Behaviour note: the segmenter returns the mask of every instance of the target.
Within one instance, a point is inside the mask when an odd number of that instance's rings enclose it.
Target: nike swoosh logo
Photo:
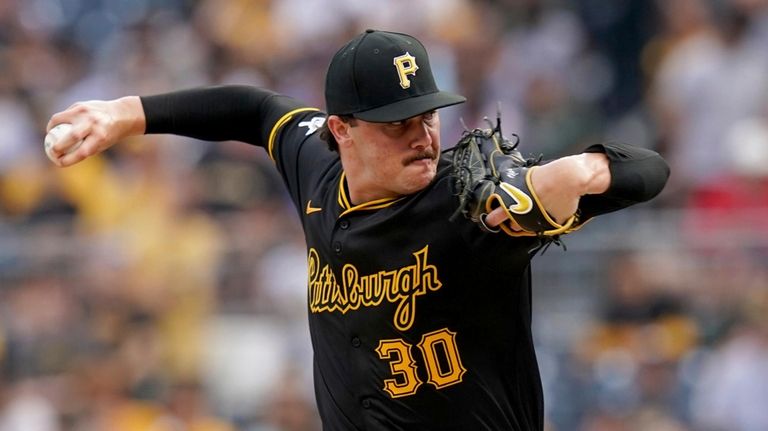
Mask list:
[[[311,200],[309,200],[306,207],[306,211],[305,211],[307,215],[311,214],[315,212],[318,212],[322,210],[322,208],[314,207],[311,206]]]
[[[510,184],[502,182],[498,186],[516,201],[516,205],[509,205],[509,211],[516,214],[526,214],[532,210],[533,206],[532,199],[520,189]]]

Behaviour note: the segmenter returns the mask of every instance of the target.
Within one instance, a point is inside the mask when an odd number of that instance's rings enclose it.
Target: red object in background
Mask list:
[[[753,235],[763,235],[768,234],[768,177],[747,177],[732,174],[692,190],[687,207],[685,221],[686,231],[696,235],[714,234],[718,232],[735,232]]]

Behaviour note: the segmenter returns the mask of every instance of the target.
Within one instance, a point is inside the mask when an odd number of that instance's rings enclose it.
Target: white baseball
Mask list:
[[[50,160],[56,162],[57,158],[52,152],[52,148],[55,143],[64,138],[70,133],[71,133],[72,125],[68,123],[60,123],[51,129],[47,134],[44,141],[44,146],[46,154]],[[66,154],[76,151],[79,148],[83,141],[81,140],[66,150]]]

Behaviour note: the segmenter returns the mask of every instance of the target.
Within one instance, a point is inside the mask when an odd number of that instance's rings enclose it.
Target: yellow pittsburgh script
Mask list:
[[[311,313],[332,312],[338,311],[342,313],[362,307],[376,307],[384,301],[397,305],[394,317],[394,325],[400,330],[407,330],[412,326],[415,316],[416,297],[441,288],[442,284],[438,278],[437,267],[427,262],[428,254],[428,245],[413,254],[415,260],[413,264],[390,270],[384,270],[362,276],[353,264],[344,264],[341,273],[341,283],[338,282],[336,276],[328,264],[322,266],[317,250],[310,247],[308,258],[309,287],[309,304]]]

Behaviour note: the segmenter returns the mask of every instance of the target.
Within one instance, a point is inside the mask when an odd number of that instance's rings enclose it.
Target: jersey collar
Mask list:
[[[343,216],[356,211],[371,210],[375,210],[387,207],[404,199],[405,196],[390,198],[386,198],[369,201],[358,205],[352,205],[349,197],[349,193],[347,185],[345,172],[342,172],[340,177],[338,191],[338,197],[337,199],[342,211],[339,217]]]

